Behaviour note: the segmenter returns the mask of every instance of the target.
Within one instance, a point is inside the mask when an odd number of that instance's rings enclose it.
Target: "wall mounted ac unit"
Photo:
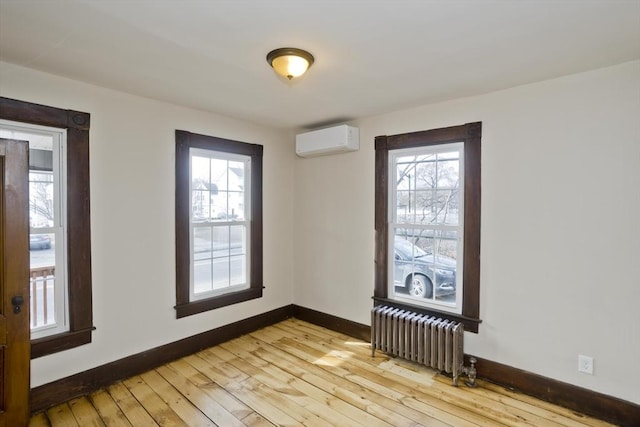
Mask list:
[[[350,151],[357,151],[359,148],[359,129],[348,125],[339,125],[323,129],[308,132],[296,135],[296,154],[302,157],[310,157]]]

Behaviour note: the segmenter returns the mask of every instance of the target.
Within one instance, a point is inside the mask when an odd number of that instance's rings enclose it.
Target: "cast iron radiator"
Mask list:
[[[371,348],[373,357],[376,349],[453,375],[453,385],[457,387],[459,376],[468,371],[463,365],[463,341],[464,325],[461,323],[397,308],[385,306],[377,306],[372,309],[371,330]],[[475,380],[475,369],[472,365],[473,371],[473,380]],[[468,373],[471,381],[471,372]]]

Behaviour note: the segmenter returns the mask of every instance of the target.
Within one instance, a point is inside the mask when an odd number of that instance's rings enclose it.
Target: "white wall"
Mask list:
[[[36,386],[158,346],[292,303],[292,272],[293,168],[295,155],[291,149],[290,134],[211,114],[170,105],[69,80],[0,62],[0,96],[91,113],[90,148],[91,207],[94,324],[93,343],[75,349],[36,359],[32,363],[32,386]],[[175,312],[175,285],[174,194],[175,144],[174,133],[178,129],[264,145],[263,173],[264,211],[264,282],[266,286],[263,298],[176,320]]]
[[[91,187],[94,320],[94,343],[32,361],[32,386],[36,386],[293,302],[368,325],[373,282],[374,137],[479,121],[483,122],[481,309],[480,334],[466,334],[466,352],[640,404],[633,367],[640,358],[640,264],[640,188],[640,62],[635,62],[484,95],[359,120],[361,151],[311,159],[294,159],[293,142],[289,133],[121,93],[0,62],[0,95],[32,102],[91,112]],[[265,297],[176,321],[174,309],[174,129],[181,129],[264,145],[264,241]],[[577,373],[578,353],[595,357],[595,376]]]
[[[374,267],[374,137],[482,121],[481,319],[479,335],[467,333],[465,352],[640,404],[637,376],[632,369],[640,358],[640,152],[640,61],[488,94],[364,119],[352,123],[360,128],[360,152],[295,160],[294,303],[369,325]],[[595,357],[593,377],[577,372],[578,353]]]

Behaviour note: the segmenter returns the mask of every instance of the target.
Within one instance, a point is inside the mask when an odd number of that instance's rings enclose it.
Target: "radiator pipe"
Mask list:
[[[465,382],[466,385],[472,388],[477,386],[476,381],[477,371],[475,365],[477,361],[475,357],[469,357],[469,362],[471,366],[469,367],[463,367],[463,370],[465,374],[466,374],[468,378]]]

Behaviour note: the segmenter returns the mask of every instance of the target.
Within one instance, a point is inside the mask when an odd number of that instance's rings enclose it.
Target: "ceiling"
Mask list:
[[[279,128],[311,128],[440,101],[479,94],[633,60],[640,58],[640,0],[220,0],[0,0],[0,60],[110,88]],[[280,47],[298,47],[310,51],[317,61],[303,78],[290,84],[277,77],[264,59],[269,50]]]

